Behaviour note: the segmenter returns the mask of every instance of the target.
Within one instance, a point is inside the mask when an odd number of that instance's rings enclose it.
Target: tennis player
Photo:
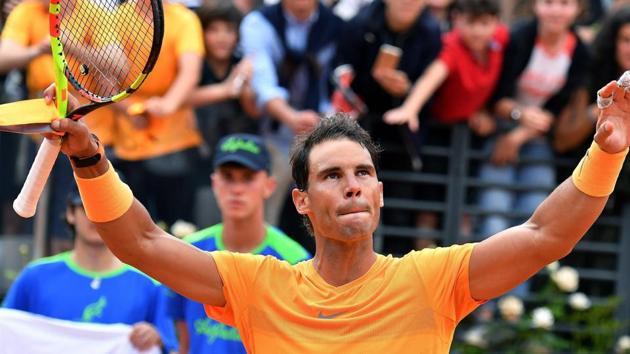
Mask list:
[[[456,325],[479,304],[505,293],[537,272],[545,265],[568,254],[598,217],[612,191],[628,150],[630,138],[630,97],[625,97],[625,88],[613,81],[599,91],[600,112],[594,142],[570,178],[562,183],[539,207],[525,223],[501,232],[479,243],[411,252],[400,259],[374,253],[372,237],[379,220],[383,186],[377,177],[376,163],[378,152],[367,133],[353,121],[340,115],[321,120],[316,129],[296,143],[292,156],[292,171],[297,187],[291,192],[297,211],[306,217],[316,241],[316,253],[313,259],[293,266],[270,257],[221,251],[206,253],[167,234],[154,224],[142,205],[134,200],[131,190],[119,180],[97,143],[86,127],[69,120],[58,120],[52,123],[53,130],[66,133],[62,149],[71,159],[86,211],[108,246],[119,258],[186,296],[204,304],[210,317],[238,328],[248,353],[448,353]]]

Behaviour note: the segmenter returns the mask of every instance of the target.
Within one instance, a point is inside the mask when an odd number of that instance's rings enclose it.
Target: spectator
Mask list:
[[[433,16],[437,19],[440,24],[441,31],[445,33],[450,30],[452,25],[451,20],[451,12],[454,1],[452,0],[427,0],[427,5],[431,12]]]
[[[35,98],[54,81],[53,61],[50,52],[50,45],[48,19],[49,15],[48,6],[50,1],[42,0],[25,0],[14,7],[7,19],[0,42],[0,74],[16,69],[25,69],[26,79],[26,84],[30,98]],[[72,187],[72,175],[70,166],[65,158],[59,158],[54,165],[51,177],[51,192],[49,197],[50,203],[48,210],[49,227],[48,232],[52,242],[53,253],[71,247],[71,242],[64,238],[65,228],[58,218],[65,211],[64,198]],[[98,135],[104,145],[108,146],[112,143],[114,127],[113,112],[109,107],[104,107],[90,114],[84,120]]]
[[[269,154],[263,142],[259,137],[247,134],[235,134],[224,137],[217,146],[214,164],[215,171],[212,175],[212,186],[218,201],[223,218],[223,222],[188,236],[185,240],[205,251],[227,250],[273,256],[293,264],[311,257],[308,252],[279,230],[264,223],[264,202],[271,194],[275,186],[275,179],[270,175],[271,163]],[[245,349],[235,328],[220,323],[207,317],[203,305],[172,292],[169,297],[169,310],[176,321],[180,340],[180,354],[191,353],[245,353]]]
[[[198,168],[204,186],[211,171],[211,150],[223,136],[235,133],[248,133],[255,134],[259,132],[258,120],[252,119],[260,115],[255,106],[255,97],[250,85],[252,72],[251,60],[242,59],[236,50],[238,39],[238,30],[242,17],[238,9],[229,1],[205,1],[197,11],[204,33],[206,56],[203,62],[200,86],[196,87],[188,97],[186,103],[196,108],[197,123],[204,140],[201,165],[209,168]]]
[[[406,123],[413,131],[419,128],[418,115],[431,96],[437,91],[437,95],[432,108],[432,115],[440,122],[449,124],[466,121],[477,134],[484,136],[492,132],[494,123],[485,108],[486,101],[490,98],[498,80],[503,61],[504,50],[509,35],[505,26],[499,24],[498,15],[498,3],[493,0],[460,0],[456,2],[454,13],[454,29],[444,37],[442,50],[439,56],[416,82],[411,93],[401,106],[385,113],[384,121],[392,123]],[[458,100],[457,106],[450,104],[454,98]]]
[[[109,324],[122,323],[133,325],[130,341],[139,351],[161,344],[171,352],[177,349],[173,328],[165,316],[164,308],[160,306],[161,292],[159,284],[145,275],[118,260],[106,246],[93,225],[86,216],[78,191],[74,191],[68,196],[65,217],[74,237],[74,247],[71,251],[34,261],[25,268],[12,285],[2,305],[4,307],[64,320]]]
[[[201,143],[201,137],[197,128],[193,109],[181,105],[198,83],[204,51],[202,30],[197,17],[192,11],[179,4],[171,3],[167,1],[164,5],[164,36],[159,57],[151,74],[139,90],[120,104],[134,108],[139,101],[144,108],[127,115],[125,108],[117,117],[117,131],[115,143],[115,150],[119,160],[119,167],[136,192],[137,198],[147,204],[153,217],[170,225],[179,219],[191,221],[194,195],[194,173],[196,166],[197,149]]]
[[[432,117],[445,126],[465,121],[478,136],[486,136],[493,132],[495,127],[494,119],[486,109],[486,104],[496,86],[502,66],[504,50],[508,40],[508,29],[499,23],[499,6],[496,0],[459,0],[454,3],[453,18],[454,29],[443,37],[443,47],[439,57],[429,67],[416,82],[411,93],[401,106],[385,113],[384,120],[389,123],[406,124],[414,131],[419,128],[418,116],[430,97],[437,91],[431,110]],[[435,212],[421,212],[418,218],[417,227],[434,230],[438,227],[439,218]],[[442,158],[428,157],[423,159],[423,171],[434,173],[449,170]],[[443,144],[449,141],[450,129],[436,129],[427,134],[430,144]],[[423,192],[423,199],[439,199],[445,192],[440,188],[426,188]],[[415,248],[421,248],[428,243],[419,239]],[[455,98],[459,104],[451,104]]]
[[[480,236],[484,238],[510,227],[521,221],[510,218],[504,213],[515,212],[525,218],[543,201],[556,182],[554,166],[549,163],[553,157],[551,143],[546,134],[569,103],[572,96],[581,87],[585,87],[584,79],[589,61],[589,53],[572,28],[582,6],[581,0],[533,0],[535,19],[514,27],[510,40],[505,56],[511,59],[505,61],[494,100],[495,113],[502,122],[517,122],[515,127],[488,142],[487,147],[493,152],[490,161],[481,167],[480,177],[485,181],[496,185],[480,191],[480,203],[481,208],[491,213],[480,223]],[[517,183],[525,185],[528,189],[519,193],[510,188]]]
[[[616,7],[603,22],[601,29],[593,44],[593,64],[591,72],[591,84],[589,90],[584,99],[589,105],[581,119],[575,119],[574,129],[566,130],[566,139],[575,135],[583,137],[585,131],[592,131],[597,115],[599,111],[594,103],[597,91],[596,85],[618,79],[623,72],[630,69],[630,5]],[[622,170],[617,190],[626,198],[630,195],[630,166],[627,162]]]
[[[15,134],[0,132],[0,163],[3,167],[0,171],[0,181],[4,181],[0,187],[0,234],[15,234],[19,232],[19,225],[21,220],[17,218],[11,207],[11,203],[17,195],[18,191],[17,179],[16,176],[17,172],[18,148],[23,137]],[[14,73],[11,78],[5,74],[0,74],[0,104],[11,102],[19,98],[19,94],[22,93],[20,89],[14,90],[20,86],[12,84],[16,82],[15,78],[22,76],[18,73]],[[7,17],[19,0],[0,0],[0,33]]]
[[[425,70],[437,57],[441,48],[441,33],[439,25],[425,6],[425,1],[387,0],[375,0],[348,23],[344,30],[337,61],[338,65],[349,65],[353,68],[355,77],[351,84],[352,90],[361,97],[366,104],[369,112],[360,118],[360,123],[384,149],[382,169],[387,170],[407,171],[418,168],[418,156],[419,138],[405,127],[393,125],[383,119],[384,113],[401,105],[404,101],[414,82],[423,74]],[[391,45],[400,49],[401,55],[395,68],[373,70],[382,45]],[[416,213],[395,210],[385,210],[383,218],[385,224],[401,226],[414,226]],[[407,197],[416,196],[416,191],[412,185],[400,184],[393,184],[385,190],[386,197]],[[389,244],[385,245],[385,252],[406,253],[410,247],[408,239],[398,239],[387,237]]]
[[[330,105],[328,84],[331,62],[334,57],[342,21],[317,0],[282,0],[280,3],[263,7],[246,15],[240,28],[242,45],[245,56],[253,58],[253,69],[252,86],[257,97],[257,105],[265,114],[261,129],[272,156],[274,170],[272,174],[277,178],[278,186],[275,193],[269,200],[266,219],[273,225],[278,225],[281,210],[287,197],[291,179],[288,164],[288,152],[294,135],[310,131],[319,120],[319,113],[328,111]]]
[[[596,94],[598,89],[596,85],[602,85],[618,78],[626,70],[630,69],[630,30],[624,26],[630,22],[630,2],[624,5],[624,1],[610,1],[600,5],[610,5],[608,9],[609,15],[592,26],[598,30],[597,36],[593,39],[591,46],[593,57],[593,62],[589,71],[590,82],[588,87],[580,87],[572,97],[571,103],[559,118],[558,123],[554,128],[553,141],[554,149],[561,153],[577,156],[586,148],[584,145],[595,126],[598,109],[595,103]],[[621,174],[621,179],[625,181],[627,176],[625,172]],[[619,185],[624,186],[625,182]]]

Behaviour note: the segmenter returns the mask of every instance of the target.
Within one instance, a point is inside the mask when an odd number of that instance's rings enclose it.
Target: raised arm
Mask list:
[[[2,59],[0,62],[0,73],[5,73],[11,70],[24,68],[33,60],[39,56],[50,52],[50,45],[47,37],[46,40],[31,46],[24,46],[11,40],[4,40],[0,41],[0,56]]]
[[[386,112],[383,119],[390,124],[407,124],[412,131],[417,131],[419,128],[418,115],[426,103],[442,84],[448,76],[449,72],[447,65],[441,59],[436,59],[416,82],[413,87],[410,93],[401,106]]]
[[[52,129],[65,133],[61,150],[65,155],[81,158],[95,156],[98,151],[104,156],[95,164],[88,167],[77,167],[73,162],[73,168],[88,217],[93,221],[101,237],[116,256],[124,262],[140,270],[179,293],[196,301],[216,306],[223,306],[225,302],[222,289],[223,285],[213,258],[208,254],[170,235],[156,226],[144,207],[134,198],[126,185],[119,180],[112,170],[109,162],[86,126],[68,119],[61,119],[52,123]],[[49,88],[44,94],[49,103],[54,91]]]
[[[523,224],[499,233],[474,246],[470,262],[470,288],[472,296],[479,301],[499,296],[513,288],[537,272],[547,264],[565,256],[571,251],[599,216],[613,187],[628,149],[630,137],[630,97],[624,97],[624,87],[620,87],[613,81],[599,91],[602,97],[614,97],[613,105],[600,111],[595,138],[595,142],[575,171],[573,177],[565,181],[540,205],[529,220]]]

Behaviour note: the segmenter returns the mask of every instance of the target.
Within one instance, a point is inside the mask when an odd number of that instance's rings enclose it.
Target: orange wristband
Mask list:
[[[81,178],[75,175],[75,179],[77,183],[86,214],[89,220],[100,223],[112,221],[122,216],[132,205],[134,198],[130,188],[126,184],[122,182],[110,162],[109,167],[105,174],[92,178]]]
[[[618,177],[629,149],[614,154],[610,154],[602,150],[594,141],[585,155],[575,169],[572,175],[572,179],[574,184],[579,190],[588,195],[595,197],[602,197],[610,195],[613,191]]]

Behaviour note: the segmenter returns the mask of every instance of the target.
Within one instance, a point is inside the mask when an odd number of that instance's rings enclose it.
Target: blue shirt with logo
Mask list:
[[[164,301],[159,298],[164,295],[159,283],[128,265],[124,265],[116,270],[108,272],[93,272],[83,269],[74,262],[69,251],[53,256],[40,259],[30,263],[15,280],[4,300],[2,307],[14,309],[59,319],[81,322],[108,324],[121,323],[133,325],[139,322],[147,322],[153,324],[159,331],[165,348],[169,350],[177,350],[177,342],[173,324],[167,316]]]
[[[246,353],[238,332],[235,328],[226,325],[207,317],[202,304],[193,301],[171,291],[167,290],[167,307],[169,315],[177,321],[185,321],[190,338],[189,353],[193,354],[212,353],[216,354],[225,353]],[[296,242],[276,228],[266,225],[266,236],[262,244],[252,251],[253,254],[270,255],[293,264],[311,258],[310,254]],[[218,224],[188,236],[184,240],[205,251],[226,250],[222,241],[223,224]]]

